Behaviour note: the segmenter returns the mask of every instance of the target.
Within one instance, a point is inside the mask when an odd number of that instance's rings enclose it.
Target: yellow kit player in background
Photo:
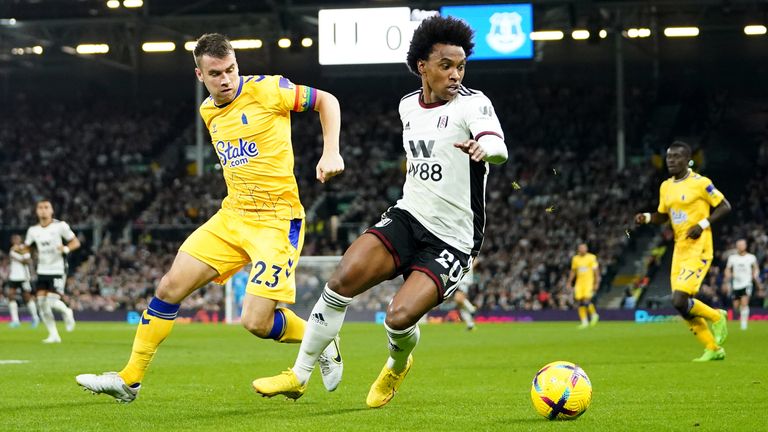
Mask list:
[[[571,263],[571,268],[567,284],[569,288],[573,287],[575,303],[578,303],[578,312],[581,323],[579,328],[586,328],[590,325],[595,326],[600,318],[596,311],[592,298],[594,294],[598,289],[600,282],[600,275],[599,266],[597,258],[594,254],[588,252],[588,246],[584,243],[578,244],[577,254],[573,256]]]
[[[707,274],[713,258],[713,243],[710,225],[721,219],[731,211],[730,204],[721,192],[715,188],[711,180],[688,169],[692,164],[690,147],[686,142],[674,141],[667,150],[666,161],[669,173],[673,176],[662,183],[660,189],[658,210],[654,213],[642,213],[635,215],[635,223],[640,224],[662,224],[670,220],[675,234],[675,244],[671,272],[672,303],[686,321],[696,337],[705,347],[704,354],[693,361],[721,360],[725,358],[725,352],[721,346],[727,336],[727,316],[725,310],[716,310],[694,298]]]
[[[181,302],[194,291],[212,281],[223,283],[246,264],[252,263],[241,319],[244,327],[258,337],[296,344],[302,340],[306,322],[287,308],[277,308],[278,302],[295,303],[295,272],[304,239],[304,210],[300,201],[294,172],[294,158],[291,140],[290,112],[317,111],[322,125],[324,142],[323,153],[316,167],[317,180],[323,182],[342,172],[345,166],[339,152],[340,108],[337,99],[329,93],[293,83],[281,76],[240,76],[233,48],[227,38],[219,34],[206,34],[198,39],[194,53],[197,76],[211,94],[201,105],[200,112],[211,135],[213,147],[220,161],[228,191],[220,210],[183,243],[170,270],[162,278],[148,307],[141,317],[128,364],[118,373],[78,375],[76,379],[80,385],[95,393],[106,393],[121,402],[130,402],[135,399],[147,368],[158,346],[170,333]],[[341,377],[341,358],[336,344],[332,342],[319,360],[326,388],[333,391]]]

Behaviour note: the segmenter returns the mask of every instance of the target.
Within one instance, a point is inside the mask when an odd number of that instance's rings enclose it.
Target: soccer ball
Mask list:
[[[541,368],[534,376],[531,389],[531,397],[534,407],[539,414],[550,420],[569,420],[576,419],[586,411],[590,404],[592,397],[592,385],[586,373],[578,366],[570,362],[562,361],[557,361],[548,364]]]

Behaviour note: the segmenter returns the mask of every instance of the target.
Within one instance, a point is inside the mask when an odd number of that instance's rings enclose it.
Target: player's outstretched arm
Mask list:
[[[494,135],[487,135],[482,137],[482,141],[478,141],[471,139],[464,142],[455,143],[454,146],[470,156],[471,159],[476,162],[485,161],[492,164],[501,164],[507,161],[508,155],[506,145],[502,139]]]
[[[713,210],[708,218],[704,219],[693,226],[687,231],[687,238],[698,239],[704,230],[714,223],[725,217],[731,210],[731,206],[727,199],[725,197]]]
[[[339,140],[341,119],[340,106],[336,97],[329,93],[321,90],[317,90],[317,100],[315,106],[315,110],[319,113],[323,134],[323,153],[316,167],[316,178],[322,183],[344,171],[344,163],[339,151]]]

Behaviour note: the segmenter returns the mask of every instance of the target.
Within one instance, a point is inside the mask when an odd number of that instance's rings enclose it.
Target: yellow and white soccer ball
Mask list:
[[[591,403],[592,395],[592,385],[586,373],[578,366],[573,363],[564,361],[556,361],[546,365],[537,372],[533,380],[531,390],[531,397],[534,407],[539,414],[550,420],[569,420],[576,419],[585,412]]]

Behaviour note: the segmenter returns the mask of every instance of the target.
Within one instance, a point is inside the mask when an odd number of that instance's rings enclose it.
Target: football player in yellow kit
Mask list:
[[[599,286],[600,282],[600,277],[599,264],[596,255],[588,252],[588,246],[584,243],[578,244],[577,254],[573,256],[571,263],[571,268],[567,284],[569,288],[574,287],[574,299],[578,306],[578,312],[581,323],[579,328],[586,328],[590,325],[595,326],[600,318],[596,311],[592,298]]]
[[[716,310],[694,298],[705,277],[713,259],[713,243],[710,225],[722,219],[731,209],[730,203],[708,178],[694,172],[690,169],[692,152],[689,144],[676,140],[668,148],[666,158],[667,168],[672,177],[661,183],[658,210],[654,213],[640,213],[634,216],[637,224],[663,224],[670,220],[675,236],[675,243],[671,273],[672,303],[686,321],[696,337],[705,347],[704,354],[693,361],[721,360],[725,358],[725,352],[721,346],[727,335],[726,311]]]
[[[240,76],[233,47],[224,35],[207,33],[198,39],[194,52],[196,76],[211,94],[201,105],[200,112],[211,135],[213,147],[219,159],[228,190],[221,209],[183,243],[170,270],[162,278],[148,307],[141,317],[129,362],[119,373],[77,375],[76,381],[91,392],[108,394],[121,402],[130,402],[135,399],[147,368],[158,346],[170,333],[181,302],[194,291],[212,281],[223,283],[246,264],[252,263],[241,319],[243,326],[257,337],[295,344],[302,340],[306,322],[287,308],[277,308],[278,302],[295,303],[295,272],[304,239],[304,214],[294,173],[294,158],[291,140],[290,112],[317,111],[322,125],[324,146],[316,171],[317,180],[324,182],[343,171],[344,165],[339,152],[340,108],[337,99],[329,93],[293,83],[281,76]],[[327,389],[334,390],[341,377],[341,359],[336,343],[331,343],[319,360]]]

